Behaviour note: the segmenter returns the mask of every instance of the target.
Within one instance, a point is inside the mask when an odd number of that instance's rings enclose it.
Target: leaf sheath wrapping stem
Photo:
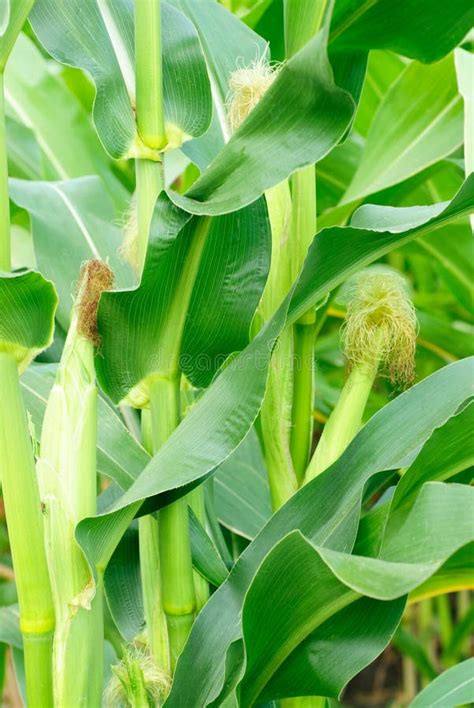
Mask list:
[[[2,485],[10,543],[20,608],[20,628],[24,638],[26,651],[25,656],[26,686],[29,706],[52,706],[51,667],[52,634],[54,627],[54,612],[43,537],[43,519],[30,438],[28,432],[27,420],[22,401],[16,362],[9,354],[0,353],[0,453]]]
[[[95,583],[86,559],[75,538],[75,527],[82,518],[96,514],[96,458],[97,392],[95,381],[93,343],[77,332],[77,319],[74,315],[68,335],[55,382],[49,397],[43,425],[40,455],[37,468],[44,512],[46,547],[56,618],[53,653],[53,676],[55,703],[59,705],[78,705],[99,706],[102,692],[102,641],[103,631],[102,608],[102,579]],[[81,655],[80,667],[77,659]]]

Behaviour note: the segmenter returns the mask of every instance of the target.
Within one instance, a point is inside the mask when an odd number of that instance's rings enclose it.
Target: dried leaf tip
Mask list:
[[[229,121],[232,132],[236,131],[255,107],[272,84],[278,73],[279,67],[270,65],[264,55],[259,59],[252,62],[249,66],[245,67],[239,68],[231,74],[229,82],[230,90],[227,107]]]
[[[350,365],[363,364],[376,367],[380,364],[388,373],[393,384],[408,385],[413,381],[415,366],[414,362],[416,346],[417,324],[415,309],[409,297],[404,279],[396,273],[388,271],[365,272],[359,275],[349,293],[349,301],[346,320],[342,329],[342,338],[344,350]]]
[[[106,263],[98,259],[94,259],[84,263],[81,267],[75,303],[75,307],[77,316],[77,332],[96,346],[100,345],[100,338],[97,328],[97,310],[101,294],[106,290],[112,289],[114,281],[114,277],[112,271]]]

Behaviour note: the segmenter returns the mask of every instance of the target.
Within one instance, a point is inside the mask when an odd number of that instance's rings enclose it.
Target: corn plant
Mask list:
[[[0,584],[0,680],[5,704],[65,708],[105,706],[361,706],[375,703],[381,686],[386,706],[458,706],[474,701],[471,655],[474,526],[472,478],[473,374],[472,247],[474,94],[473,5],[467,0],[376,0],[2,0],[0,6],[0,463],[2,498]],[[395,662],[398,680],[389,682],[389,661]]]

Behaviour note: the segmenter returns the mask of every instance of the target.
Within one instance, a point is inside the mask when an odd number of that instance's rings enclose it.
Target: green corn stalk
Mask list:
[[[293,389],[293,371],[292,367],[293,349],[293,341],[291,328],[286,328],[281,335],[274,351],[270,365],[265,396],[261,407],[260,418],[262,437],[272,502],[272,506],[275,510],[282,506],[297,489],[297,480],[294,472],[290,449],[291,412]],[[291,199],[288,182],[286,181],[266,192],[266,199],[270,220],[272,236],[272,257],[270,271],[259,309],[259,314],[264,321],[268,320],[276,310],[291,286],[291,277],[290,266],[287,255],[290,234],[291,214]]]
[[[23,640],[28,705],[42,708],[53,705],[52,690],[51,657],[55,619],[43,537],[43,518],[35,471],[33,452],[21,394],[16,361],[11,355],[0,351],[0,452],[2,485],[14,571],[20,609],[20,624]]]
[[[8,342],[6,348],[0,347],[0,451],[2,490],[20,610],[20,628],[23,639],[26,693],[29,708],[46,708],[53,705],[51,656],[55,618],[43,536],[43,520],[33,452],[26,415],[21,394],[17,364]],[[23,24],[33,4],[32,0],[20,0],[10,9],[9,22],[0,39],[0,271],[8,272],[11,268],[11,240],[10,229],[4,91],[4,71],[7,60]]]
[[[100,705],[103,673],[103,638],[102,578],[95,579],[83,553],[75,538],[75,527],[84,517],[96,515],[96,457],[97,393],[94,364],[95,314],[100,293],[113,284],[109,268],[99,261],[92,261],[83,266],[76,304],[55,381],[48,400],[43,425],[37,470],[43,507],[47,558],[50,572],[56,619],[53,650],[53,679],[55,704],[59,706]],[[78,655],[82,659],[78,666]]]
[[[191,556],[187,499],[182,499],[164,508],[159,514],[158,522],[153,518],[140,521],[140,557],[150,644],[156,661],[162,669],[172,671],[187,638],[195,616],[196,602]],[[136,2],[135,25],[137,108],[137,126],[140,139],[146,147],[146,155],[155,150],[156,162],[145,158],[136,160],[137,190],[138,248],[137,267],[140,273],[144,265],[152,213],[157,197],[163,186],[163,178],[160,151],[167,146],[162,97],[160,0],[152,0],[146,3]],[[146,435],[149,451],[156,453],[180,422],[180,381],[179,356],[181,337],[192,291],[209,228],[209,218],[199,220],[182,272],[182,285],[179,298],[171,306],[163,329],[161,352],[163,370],[152,376],[149,385],[150,418]],[[166,627],[163,622],[163,615],[166,619]]]
[[[291,413],[293,390],[293,345],[292,328],[286,328],[280,336],[271,360],[265,396],[261,408],[259,421],[273,508],[278,510],[298,488],[290,450]],[[265,195],[272,234],[271,261],[270,270],[254,324],[254,332],[273,315],[289,291],[292,282],[291,261],[288,256],[291,252],[290,242],[291,232],[292,203],[288,180],[266,191]],[[237,70],[231,74],[229,82],[233,93],[228,108],[229,122],[232,130],[237,130],[271,85],[277,72],[272,70],[263,57],[246,68]]]
[[[314,344],[316,332],[316,314],[313,307],[297,321],[293,328],[294,349],[293,360],[293,394],[290,448],[295,471],[299,485],[302,482],[309,459],[312,437],[314,385]],[[292,270],[292,279],[295,280],[301,269],[307,252],[317,230],[316,191],[316,177],[314,164],[297,171],[291,178],[292,208],[292,225],[290,258]],[[322,27],[329,0],[284,0],[284,29],[286,58],[289,58],[301,49]]]

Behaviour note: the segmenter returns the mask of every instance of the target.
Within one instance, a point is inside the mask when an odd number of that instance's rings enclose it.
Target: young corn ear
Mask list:
[[[342,329],[342,340],[344,352],[351,368],[355,366],[380,367],[389,374],[392,383],[403,386],[412,383],[414,376],[414,358],[416,346],[417,322],[414,307],[407,293],[404,279],[394,271],[362,272],[349,291],[350,298],[345,322]]]
[[[163,704],[169,692],[171,684],[170,677],[157,667],[151,654],[143,647],[132,645],[126,649],[123,659],[116,665],[112,667],[112,677],[104,693],[104,703],[107,708],[135,708],[158,707]]]
[[[247,67],[243,67],[239,68],[231,74],[229,82],[230,87],[230,91],[227,103],[227,108],[229,121],[232,132],[238,129],[243,122],[258,103],[271,85],[276,77],[278,69],[270,65],[264,55],[261,58],[253,62]]]
[[[336,405],[327,423],[306,473],[306,482],[323,471],[339,458],[359,430],[369,395],[378,371],[387,371],[393,383],[405,385],[413,381],[417,330],[416,314],[406,290],[405,281],[396,272],[374,270],[362,272],[348,290],[349,300],[346,319],[341,332],[344,351],[350,367],[350,373]]]
[[[91,570],[75,538],[75,528],[80,519],[96,514],[96,458],[97,394],[94,365],[94,347],[99,344],[96,323],[97,306],[102,291],[111,287],[113,279],[109,267],[95,259],[82,267],[71,323],[54,384],[49,397],[44,418],[37,469],[44,515],[47,560],[50,572],[56,621],[53,649],[53,683],[55,704],[61,706],[100,705],[102,677],[102,615],[101,592],[92,575]]]

